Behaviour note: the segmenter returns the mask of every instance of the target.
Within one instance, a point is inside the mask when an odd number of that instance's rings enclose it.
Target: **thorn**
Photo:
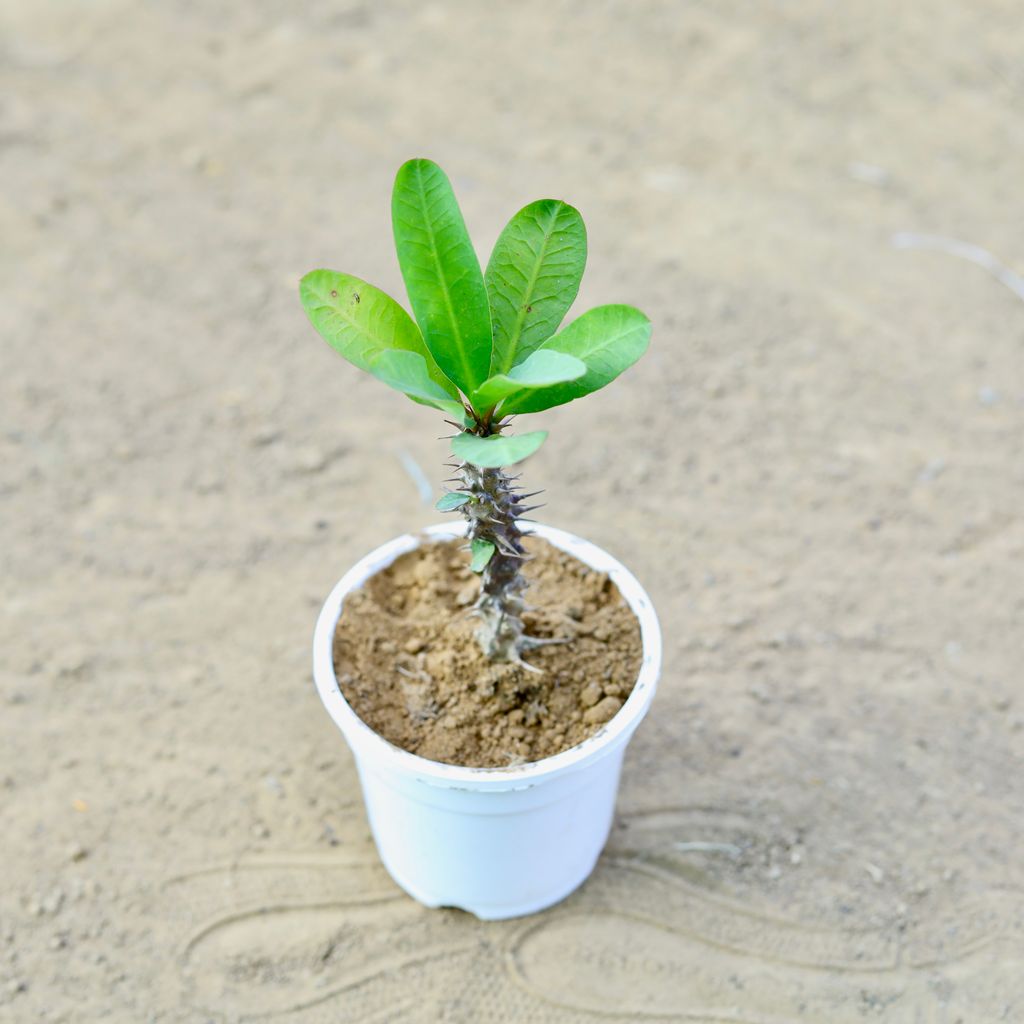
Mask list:
[[[517,653],[516,658],[512,660],[512,663],[531,673],[539,675],[544,674],[543,670],[524,661]]]
[[[521,513],[526,513],[545,507],[545,503],[541,503],[536,505],[528,506],[517,510],[517,518],[523,518],[523,514],[522,516]]]
[[[524,636],[520,639],[526,649],[533,649],[548,646],[568,644],[572,642],[574,638],[570,637],[560,638],[539,638]]]
[[[505,549],[498,545],[499,550],[504,557],[512,558],[524,561],[528,560],[529,556],[508,550]]]

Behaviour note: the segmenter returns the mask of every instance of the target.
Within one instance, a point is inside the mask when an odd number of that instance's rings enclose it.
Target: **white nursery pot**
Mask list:
[[[662,653],[660,630],[652,602],[633,574],[599,547],[559,529],[532,524],[530,531],[599,572],[607,573],[639,620],[644,654],[634,690],[618,713],[595,734],[573,748],[536,762],[505,768],[462,767],[431,761],[392,745],[358,718],[341,693],[332,663],[333,636],[346,596],[402,555],[431,540],[445,540],[466,534],[466,523],[436,525],[418,536],[405,534],[381,546],[356,563],[332,590],[319,616],[314,637],[314,677],[320,697],[351,748],[362,785],[369,823],[383,864],[400,887],[427,907],[459,907],[483,919],[502,919],[536,912],[565,898],[589,876],[606,841],[611,824],[625,746],[650,706],[659,676]]]

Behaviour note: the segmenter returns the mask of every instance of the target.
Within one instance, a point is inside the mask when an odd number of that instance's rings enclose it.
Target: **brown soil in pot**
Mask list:
[[[568,643],[545,646],[529,653],[526,659],[541,672],[536,674],[516,665],[491,663],[484,657],[473,635],[477,620],[471,613],[479,588],[479,578],[470,572],[463,540],[431,543],[401,557],[347,598],[334,636],[334,665],[343,694],[362,720],[394,744],[429,759],[463,766],[498,767],[539,760],[574,746],[599,729],[620,709],[636,681],[642,657],[639,623],[610,579],[537,537],[525,542],[532,557],[523,570],[531,582],[526,601],[537,609],[524,616],[529,634],[539,638],[567,638]]]

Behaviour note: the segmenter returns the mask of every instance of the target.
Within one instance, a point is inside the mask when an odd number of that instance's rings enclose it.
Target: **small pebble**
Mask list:
[[[42,911],[48,914],[54,915],[59,912],[64,902],[65,898],[64,892],[59,888],[55,888],[44,897],[41,903]]]
[[[580,693],[579,697],[579,701],[582,706],[586,708],[590,708],[597,704],[601,699],[603,695],[602,688],[597,683],[591,682],[584,687]]]
[[[883,187],[889,183],[890,177],[889,173],[886,169],[869,163],[858,161],[854,161],[847,164],[847,173],[849,177],[859,182],[876,187]]]
[[[296,453],[293,465],[299,472],[311,474],[318,473],[324,470],[327,465],[327,458],[322,451],[312,448],[307,448]]]
[[[414,655],[419,653],[426,645],[422,639],[414,637],[408,640],[404,643],[403,648],[407,653]]]
[[[250,438],[250,444],[254,447],[264,447],[270,445],[282,436],[282,432],[277,428],[268,426],[264,426],[252,434]]]
[[[946,462],[942,457],[930,459],[921,470],[918,475],[918,482],[927,483],[932,481],[939,477],[944,471],[946,467]]]
[[[583,720],[588,724],[601,724],[610,720],[621,708],[623,703],[620,698],[609,696],[601,700],[583,714]]]
[[[53,667],[59,677],[80,677],[91,665],[92,660],[89,654],[70,650],[66,650],[59,653],[55,659]]]
[[[89,853],[80,843],[73,843],[68,849],[68,859],[72,862],[76,863],[85,859]]]

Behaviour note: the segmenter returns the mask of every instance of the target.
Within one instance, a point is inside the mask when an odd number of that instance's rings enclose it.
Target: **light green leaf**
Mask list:
[[[458,509],[472,500],[472,495],[464,492],[449,492],[441,497],[436,504],[435,507],[438,511],[445,512]]]
[[[576,380],[587,372],[587,365],[575,357],[551,350],[538,350],[505,374],[498,374],[485,381],[472,397],[477,410],[483,411],[496,404],[509,395],[524,388],[535,389]]]
[[[452,451],[456,456],[464,461],[483,468],[497,468],[519,462],[535,452],[547,438],[547,431],[538,431],[516,436],[493,435],[489,437],[482,437],[466,432],[455,435],[452,441]]]
[[[397,173],[392,200],[392,217],[396,251],[413,309],[428,349],[445,374],[468,395],[490,374],[491,330],[486,291],[481,270],[448,178],[437,165],[423,158],[406,162]]]
[[[453,414],[463,413],[461,404],[452,400],[449,392],[430,377],[425,359],[419,353],[398,349],[379,352],[371,363],[369,372],[389,386],[405,394],[413,400]]]
[[[538,390],[524,390],[511,395],[502,406],[502,415],[537,412],[566,403],[602,388],[639,359],[647,349],[651,331],[650,321],[638,309],[625,305],[606,305],[590,310],[546,342],[539,351],[551,350],[572,355],[583,361],[587,367],[587,373],[574,381]]]
[[[382,352],[394,350],[413,352],[422,357],[427,375],[444,393],[445,398],[458,401],[458,392],[433,360],[416,325],[406,311],[391,297],[364,281],[351,275],[322,269],[305,274],[300,283],[300,297],[310,321],[323,338],[339,353],[362,370],[373,373],[372,366]]]
[[[486,567],[496,550],[496,546],[491,542],[479,539],[475,539],[471,541],[471,557],[470,570],[476,573],[482,573]]]
[[[415,403],[433,408],[444,412],[457,420],[460,420],[463,427],[468,427],[472,425],[472,421],[466,422],[465,411],[461,403],[453,401],[448,401],[444,402],[432,400],[427,400],[411,395],[406,395]]]
[[[459,392],[440,370],[423,341],[423,337],[410,315],[387,294],[348,273],[340,273],[336,270],[311,270],[299,284],[299,296],[310,322],[329,345],[361,370],[374,374],[374,364],[384,351],[414,352],[422,358],[425,374],[447,403],[459,402]]]
[[[514,363],[520,362],[556,332],[577,294],[586,264],[587,246],[585,225],[578,211],[562,201],[546,199],[529,204],[513,217],[498,238],[487,267],[485,278],[492,322],[493,344],[490,367],[491,374],[505,373]]]

